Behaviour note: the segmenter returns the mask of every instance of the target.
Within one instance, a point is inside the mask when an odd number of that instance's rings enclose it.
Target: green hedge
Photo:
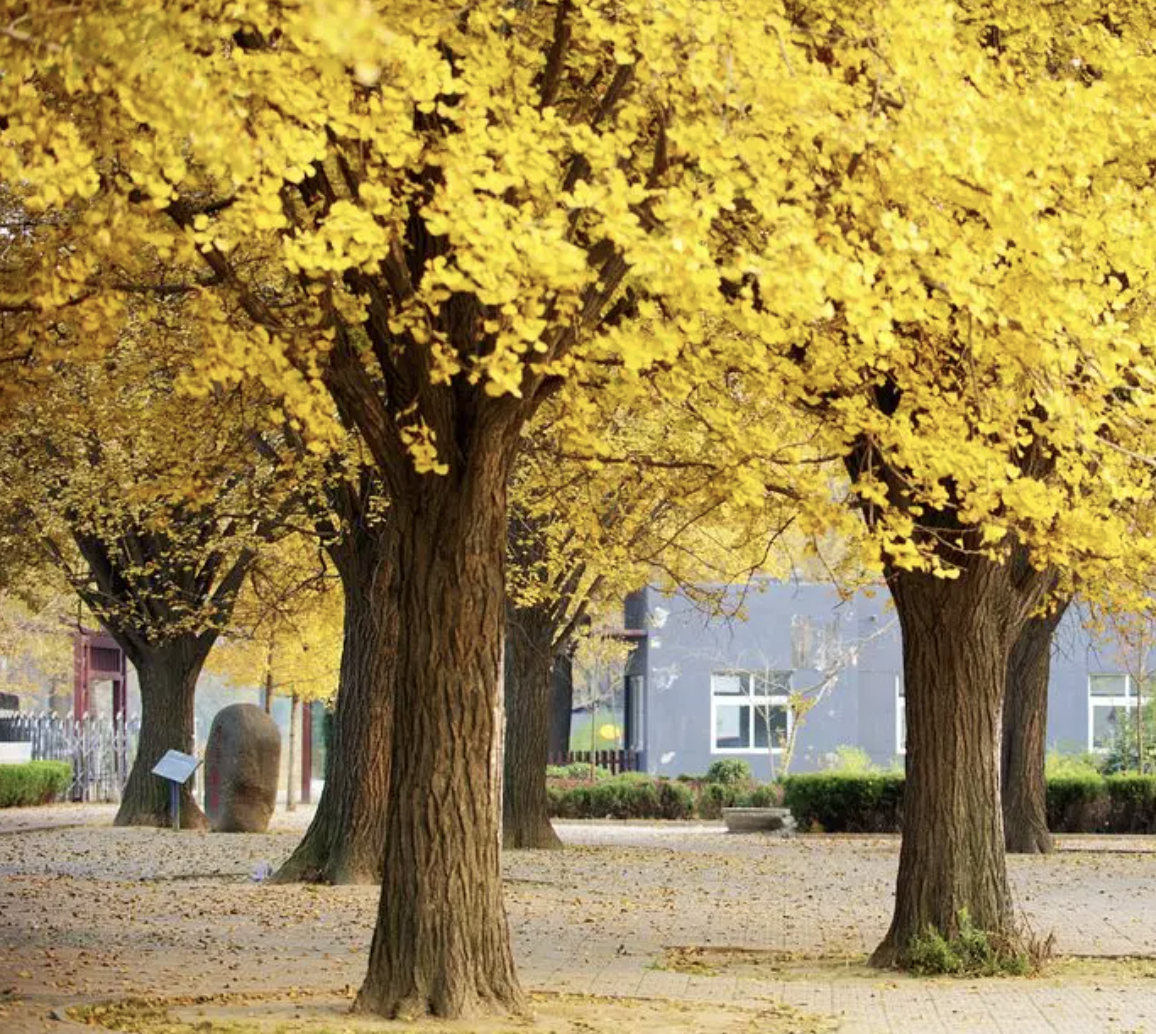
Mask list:
[[[68,787],[72,778],[72,769],[70,763],[57,761],[35,761],[19,764],[0,764],[0,807],[32,806],[51,802]]]
[[[581,780],[552,773],[548,786],[551,816],[562,818],[671,819],[718,819],[724,807],[763,807],[784,804],[792,811],[801,832],[899,833],[902,823],[903,775],[892,773],[824,773],[790,776],[778,784],[757,785],[738,774],[735,782],[714,782],[702,777],[682,777],[672,780],[635,773]],[[1143,776],[1079,774],[1048,779],[1047,808],[1049,828],[1059,833],[1156,833],[1156,776]]]
[[[628,773],[585,784],[569,785],[556,783],[547,787],[551,816],[565,818],[606,818],[625,819],[634,818],[685,819],[694,816],[695,798],[690,788],[683,784],[636,773]]]
[[[547,789],[551,816],[561,818],[718,819],[724,806],[757,807],[776,806],[782,804],[782,789],[779,785],[721,784],[699,779],[683,779],[671,780],[638,773],[626,773],[598,779],[593,782],[550,774]]]
[[[896,832],[901,828],[904,776],[890,773],[836,773],[832,772],[790,776],[784,780],[784,802],[790,809],[801,831],[869,833]]]
[[[1088,773],[1049,778],[1047,782],[1046,805],[1048,827],[1054,833],[1107,832],[1110,825],[1109,817],[1110,807],[1106,781],[1101,775]]]
[[[1156,776],[1134,776],[1118,774],[1109,776],[1105,780],[1109,806],[1109,823],[1111,832],[1126,833],[1156,833]]]
[[[788,777],[785,781],[785,801],[802,831],[851,832],[899,832],[902,824],[903,775],[820,773]],[[1046,806],[1049,829],[1058,833],[1156,833],[1156,776],[1112,775],[1105,778],[1092,773],[1050,778],[1047,782]]]

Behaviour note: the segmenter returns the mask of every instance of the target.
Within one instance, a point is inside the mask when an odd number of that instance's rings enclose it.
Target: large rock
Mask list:
[[[216,832],[265,832],[275,807],[280,759],[280,734],[276,724],[261,708],[251,704],[234,704],[224,708],[214,716],[205,751],[206,813],[211,829]]]

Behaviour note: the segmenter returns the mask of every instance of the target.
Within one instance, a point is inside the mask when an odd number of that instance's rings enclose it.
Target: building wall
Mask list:
[[[799,664],[801,622],[826,637],[826,649],[850,650],[861,637],[867,639],[856,656],[837,666],[836,682],[801,725],[791,771],[807,771],[822,767],[826,756],[843,744],[860,744],[883,764],[894,756],[894,692],[899,663],[898,640],[892,637],[894,616],[885,611],[884,598],[861,595],[844,603],[830,586],[774,584],[748,594],[742,606],[748,620],[710,618],[683,596],[664,597],[650,589],[647,594],[649,620],[646,768],[656,774],[703,773],[717,758],[743,758],[759,777],[769,777],[772,761],[767,749],[719,750],[713,747],[711,675],[724,670],[792,671],[792,688],[797,690],[819,684],[823,678],[813,651]],[[861,669],[868,658],[872,667],[865,680]]]
[[[748,620],[709,617],[683,595],[666,596],[649,589],[632,601],[631,619],[637,623],[640,601],[644,601],[648,639],[631,662],[630,672],[647,672],[645,768],[661,775],[701,774],[718,758],[744,758],[759,779],[771,776],[771,760],[766,750],[734,751],[713,748],[711,675],[722,670],[791,670],[793,689],[815,685],[822,677],[814,667],[799,666],[798,643],[791,632],[801,621],[832,632],[844,653],[854,655],[839,665],[836,683],[802,724],[790,771],[803,772],[823,768],[838,745],[864,748],[874,763],[885,766],[902,760],[901,722],[902,654],[898,621],[885,588],[842,602],[831,586],[767,582],[763,590],[747,593],[743,607]],[[1087,614],[1073,606],[1062,621],[1053,641],[1047,740],[1049,748],[1076,754],[1089,749],[1089,676],[1126,670],[1119,648],[1098,643],[1085,628]]]
[[[1088,685],[1089,673],[1112,670],[1111,658],[1102,656],[1081,624],[1082,614],[1072,607],[1065,615],[1054,635],[1049,686],[1047,737],[1048,748],[1071,753],[1079,753],[1088,750]]]

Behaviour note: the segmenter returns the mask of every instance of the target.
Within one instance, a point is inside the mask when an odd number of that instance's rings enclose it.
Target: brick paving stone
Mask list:
[[[896,837],[800,837],[790,840],[728,836],[716,826],[559,823],[567,851],[511,853],[504,859],[509,919],[523,982],[533,989],[691,1000],[740,1006],[772,1001],[839,1018],[842,1034],[1156,1034],[1156,980],[1117,969],[1027,980],[929,981],[861,969],[862,959],[882,937],[889,923],[899,845]],[[145,975],[169,968],[172,992],[203,993],[222,987],[237,953],[260,953],[270,961],[260,983],[330,986],[359,983],[376,905],[372,888],[303,889],[254,885],[247,877],[254,860],[280,861],[296,843],[292,827],[265,835],[230,838],[110,829],[108,810],[45,810],[43,814],[1,815],[0,862],[0,984],[50,948],[66,963],[77,987],[105,997],[138,985],[135,971],[123,982],[124,962],[131,959],[142,989],[150,989]],[[1082,955],[1156,955],[1156,838],[1063,838],[1056,854],[1008,861],[1017,903],[1036,933],[1054,932],[1060,952]],[[705,946],[828,957],[783,967],[721,968],[715,976],[664,969],[666,947]],[[181,914],[173,907],[172,880],[181,880]],[[218,921],[229,902],[238,906],[227,925]],[[295,813],[291,826],[304,826],[309,811]],[[113,938],[106,926],[109,914],[119,917]]]

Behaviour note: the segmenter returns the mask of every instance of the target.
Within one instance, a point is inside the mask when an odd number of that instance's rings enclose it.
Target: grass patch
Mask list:
[[[931,926],[911,941],[900,961],[901,966],[919,976],[940,976],[945,975],[965,977],[1020,976],[1037,974],[1051,956],[1055,939],[1050,935],[1045,939],[1036,938],[1025,926],[1020,926],[1005,934],[995,934],[975,927],[965,909],[958,914],[958,929],[947,935]]]

